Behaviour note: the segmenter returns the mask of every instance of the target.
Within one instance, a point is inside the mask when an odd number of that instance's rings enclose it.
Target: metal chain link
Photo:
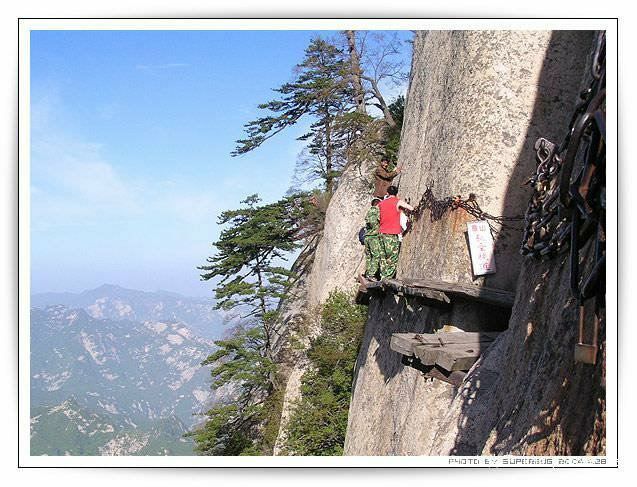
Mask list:
[[[537,166],[536,171],[527,182],[534,190],[525,214],[525,225],[520,252],[527,256],[550,258],[570,247],[573,231],[573,221],[576,216],[573,212],[578,208],[586,220],[597,220],[604,203],[605,177],[605,105],[605,36],[602,32],[597,38],[591,67],[593,79],[588,89],[581,93],[580,102],[576,108],[570,122],[568,131],[560,146],[544,138],[539,138],[535,144]],[[581,167],[574,181],[572,175],[576,159]],[[586,228],[588,234],[591,228]]]
[[[474,193],[470,193],[468,198],[464,199],[459,195],[452,197],[446,197],[442,199],[436,199],[433,190],[434,184],[432,180],[427,187],[419,202],[412,213],[413,219],[418,220],[422,215],[425,209],[430,210],[430,222],[439,221],[449,211],[454,211],[461,208],[477,219],[487,221],[491,230],[494,235],[498,234],[502,228],[508,228],[516,230],[520,229],[505,222],[514,221],[520,221],[524,220],[524,216],[494,216],[482,210],[477,201],[477,197]]]
[[[520,253],[530,257],[550,259],[566,249],[570,249],[570,289],[579,306],[578,333],[578,342],[575,346],[574,357],[577,362],[595,364],[598,357],[598,339],[602,310],[605,306],[605,250],[606,242],[605,219],[606,206],[605,189],[606,178],[605,87],[605,32],[598,33],[591,63],[591,82],[589,88],[582,93],[569,125],[569,130],[559,146],[541,137],[535,144],[537,167],[536,171],[527,182],[534,190],[525,215],[525,228]],[[585,302],[595,297],[595,310],[592,329],[587,340],[585,336]],[[594,236],[595,240],[592,257],[581,258],[580,252]],[[588,274],[583,276],[582,269],[588,270]]]

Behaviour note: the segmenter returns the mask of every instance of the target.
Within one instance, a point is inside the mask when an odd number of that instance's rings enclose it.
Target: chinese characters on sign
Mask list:
[[[473,270],[473,274],[477,276],[494,273],[496,272],[494,253],[494,241],[487,221],[475,221],[467,223],[468,229],[468,237]]]

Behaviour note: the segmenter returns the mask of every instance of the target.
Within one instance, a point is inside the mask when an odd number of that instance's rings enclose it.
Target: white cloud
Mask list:
[[[140,205],[135,193],[128,183],[102,155],[102,148],[100,144],[83,142],[56,131],[34,131],[32,142],[32,178],[38,181],[39,191],[55,200],[66,200],[65,206],[68,210],[73,203],[82,209],[81,213],[86,213],[87,209],[93,208],[97,213],[106,210],[115,210],[131,212],[139,211]]]
[[[221,208],[218,195],[202,189],[195,190],[189,185],[182,185],[170,179],[153,180],[151,175],[134,178],[106,159],[107,148],[98,143],[85,141],[53,123],[60,100],[49,96],[33,106],[33,113],[38,115],[34,121],[31,142],[31,178],[32,228],[36,230],[54,227],[81,225],[99,222],[106,218],[128,219],[132,218],[152,220],[159,219],[169,225],[179,223],[208,228],[214,227]]]

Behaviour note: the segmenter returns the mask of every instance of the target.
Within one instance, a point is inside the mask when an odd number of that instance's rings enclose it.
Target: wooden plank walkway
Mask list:
[[[493,342],[501,332],[443,332],[431,334],[399,333],[393,334],[390,343],[390,348],[408,358],[408,363],[413,366],[415,360],[419,368],[428,368],[429,376],[450,382],[457,386],[459,375],[451,373],[459,371],[467,371]],[[452,374],[453,381],[448,380]]]
[[[404,285],[416,288],[421,288],[434,289],[452,296],[457,296],[482,302],[501,307],[511,308],[514,304],[515,294],[511,292],[493,288],[476,286],[464,284],[430,280],[409,278],[402,279]]]
[[[406,278],[401,280],[393,279],[385,279],[381,281],[367,281],[360,277],[360,286],[355,300],[359,304],[368,304],[370,295],[390,291],[402,296],[408,296],[419,297],[428,305],[436,307],[447,308],[452,304],[452,299],[458,297],[468,299],[504,308],[512,308],[515,298],[515,293],[492,288],[475,286],[463,284],[420,279]]]

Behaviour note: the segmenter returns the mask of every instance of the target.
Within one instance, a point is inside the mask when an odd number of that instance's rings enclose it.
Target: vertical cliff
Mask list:
[[[450,310],[433,309],[415,298],[388,295],[370,300],[369,316],[355,374],[345,451],[351,455],[598,454],[604,452],[604,359],[595,366],[575,364],[572,357],[576,328],[575,304],[570,297],[567,264],[559,257],[547,262],[524,260],[518,253],[522,230],[514,228],[500,228],[495,243],[496,274],[473,278],[465,234],[467,222],[476,219],[460,208],[431,223],[426,212],[417,220],[402,246],[397,277],[431,279],[516,292],[516,301],[511,311],[459,299]],[[533,144],[540,135],[558,142],[565,134],[583,81],[593,39],[592,32],[576,31],[533,32],[529,31],[417,32],[399,159],[404,169],[400,181],[400,196],[416,204],[429,186],[437,197],[475,194],[480,208],[493,215],[523,215],[530,193],[522,184],[535,169]],[[466,331],[505,330],[471,370],[460,387],[436,380],[425,380],[420,371],[402,364],[400,355],[388,349],[392,332],[431,332],[449,324]]]
[[[316,318],[318,306],[325,301],[331,291],[337,289],[352,292],[359,286],[356,278],[364,269],[364,252],[358,238],[358,232],[363,223],[366,212],[369,207],[374,160],[360,165],[350,165],[340,178],[327,210],[323,232],[316,240],[310,243],[295,264],[299,279],[291,289],[290,297],[282,304],[281,335],[276,345],[283,376],[286,382],[280,429],[274,452],[275,456],[282,453],[282,443],[293,401],[299,398],[302,374],[307,370],[308,363],[305,352],[309,346],[309,340],[321,332]]]

